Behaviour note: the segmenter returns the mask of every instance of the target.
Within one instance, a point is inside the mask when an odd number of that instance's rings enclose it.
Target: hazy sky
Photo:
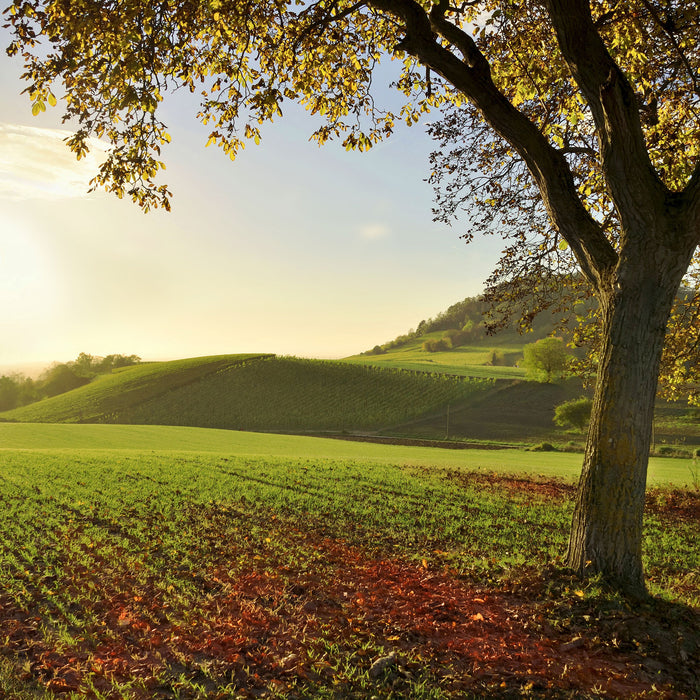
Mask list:
[[[97,143],[92,157],[77,163],[61,140],[66,136],[59,106],[33,118],[19,78],[20,64],[4,55],[8,35],[0,31],[0,249],[0,365],[73,360],[79,352],[137,354],[146,359],[165,359],[221,353],[271,352],[312,357],[341,357],[355,354],[398,335],[464,297],[478,294],[500,251],[499,240],[489,239],[466,246],[459,238],[460,226],[447,227],[431,222],[432,189],[425,181],[431,144],[422,127],[400,128],[394,137],[366,153],[347,153],[338,143],[320,147],[308,141],[312,125],[305,111],[288,107],[283,118],[265,128],[261,146],[249,145],[234,163],[215,147],[204,148],[209,131],[196,121],[197,101],[188,95],[167,99],[163,115],[174,141],[163,153],[167,168],[163,177],[173,192],[173,211],[142,213],[135,204],[104,193],[86,194],[88,180],[96,171],[100,147]]]

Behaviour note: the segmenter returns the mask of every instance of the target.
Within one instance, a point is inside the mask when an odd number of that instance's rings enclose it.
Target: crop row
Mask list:
[[[244,363],[204,377],[194,386],[180,387],[120,413],[114,418],[118,422],[191,425],[248,430],[368,430],[405,422],[445,406],[449,402],[460,401],[489,389],[491,382],[443,375],[349,364],[288,358],[271,358],[261,361]]]
[[[0,484],[0,632],[0,696],[17,698],[56,697],[137,698],[168,697],[396,697],[427,698],[515,696],[535,678],[541,683],[556,682],[573,691],[561,697],[594,697],[575,688],[589,688],[608,677],[600,669],[590,678],[588,653],[560,662],[564,642],[579,634],[567,616],[585,593],[566,581],[545,581],[555,587],[552,598],[566,613],[549,622],[541,605],[498,590],[497,580],[517,566],[524,576],[562,550],[572,506],[561,496],[542,498],[530,491],[504,493],[498,483],[459,473],[333,460],[244,458],[231,455],[121,451],[6,451]],[[698,570],[698,542],[691,534],[697,524],[649,519],[646,548],[648,576],[671,592],[692,591],[691,572]],[[401,655],[402,672],[372,677],[373,662],[395,649]],[[633,671],[620,658],[608,670],[624,682]],[[617,650],[592,654],[600,665]]]
[[[3,418],[11,420],[43,422],[95,422],[103,420],[105,416],[124,410],[179,387],[191,386],[212,373],[265,356],[257,355],[225,355],[202,358],[192,358],[167,362],[147,363],[122,369],[111,374],[102,375],[89,384],[72,391],[4,413]]]

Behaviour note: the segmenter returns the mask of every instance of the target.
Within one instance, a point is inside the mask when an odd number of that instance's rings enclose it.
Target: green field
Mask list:
[[[9,450],[31,450],[65,451],[67,455],[80,451],[101,451],[206,452],[254,457],[277,457],[295,459],[359,460],[363,462],[390,465],[425,466],[457,470],[520,474],[577,480],[583,457],[577,453],[541,452],[518,449],[447,449],[435,447],[388,445],[323,438],[172,426],[83,425],[0,423],[0,454]],[[663,485],[692,488],[697,472],[697,459],[651,457],[650,461],[648,483],[653,486]]]
[[[232,355],[134,366],[116,373],[102,376],[84,387],[1,414],[4,420],[33,422],[124,423],[192,426],[251,430],[330,431],[375,430],[409,421],[431,413],[451,402],[462,402],[490,390],[490,381],[356,365],[348,363],[262,356]]]
[[[553,425],[554,406],[585,393],[580,381],[574,377],[552,385],[512,378],[516,368],[459,363],[483,361],[485,351],[476,347],[430,354],[409,343],[403,348],[377,357],[363,356],[341,361],[323,361],[261,355],[228,355],[137,365],[98,377],[83,387],[0,414],[0,421],[175,425],[275,432],[380,435],[414,439],[449,440],[526,446],[547,441],[565,449],[582,449],[584,434]],[[687,406],[658,402],[654,436],[655,451],[690,456],[700,441],[700,420]]]
[[[0,632],[5,636],[0,659],[0,697],[195,698],[323,698],[620,697],[643,691],[648,698],[692,690],[692,682],[661,655],[668,622],[686,640],[678,649],[690,664],[699,650],[700,618],[684,604],[699,605],[700,545],[697,536],[697,497],[669,486],[686,483],[691,460],[653,459],[652,482],[667,485],[649,492],[644,548],[650,590],[667,600],[633,613],[595,580],[586,585],[550,565],[564,551],[579,455],[502,450],[455,450],[356,443],[327,439],[180,427],[4,424],[0,425],[0,591]],[[639,619],[656,631],[652,640],[639,631]],[[640,661],[661,664],[665,672],[647,671]]]
[[[443,332],[433,332],[410,341],[400,347],[389,350],[385,353],[377,355],[367,354],[352,356],[345,359],[346,362],[427,372],[438,372],[480,378],[507,379],[524,378],[526,372],[523,368],[515,366],[522,358],[522,344],[500,343],[498,335],[478,344],[458,347],[447,351],[429,352],[422,349],[423,341],[442,338]],[[488,362],[492,350],[501,351],[505,366],[491,366]]]

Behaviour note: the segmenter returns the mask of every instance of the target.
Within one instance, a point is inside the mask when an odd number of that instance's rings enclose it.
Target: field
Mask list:
[[[0,550],[0,697],[269,698],[696,697],[700,691],[700,544],[697,537],[699,496],[689,488],[693,460],[655,459],[647,506],[644,550],[649,586],[657,599],[632,610],[595,580],[584,585],[555,566],[565,546],[578,455],[501,450],[453,450],[352,443],[335,440],[156,426],[0,424],[2,532]]]
[[[380,435],[404,438],[438,440],[450,439],[472,443],[527,445],[548,442],[566,450],[582,448],[584,434],[553,425],[554,406],[580,396],[585,390],[575,377],[553,385],[532,382],[508,375],[520,369],[465,363],[485,361],[488,351],[475,347],[439,353],[426,353],[415,343],[385,355],[356,357],[341,361],[325,361],[263,355],[228,355],[146,364],[104,375],[78,389],[0,414],[0,421],[175,425],[291,433]],[[655,429],[655,450],[689,456],[700,443],[700,421],[689,407],[658,402]]]
[[[447,351],[427,352],[422,348],[423,341],[432,339],[437,340],[443,336],[444,332],[433,332],[411,341],[402,346],[378,355],[357,355],[345,359],[346,362],[368,364],[380,367],[387,367],[429,372],[441,372],[457,375],[483,378],[504,379],[522,379],[525,375],[525,369],[515,366],[522,358],[522,349],[525,341],[533,342],[525,337],[520,343],[503,343],[498,335],[473,345],[458,347]],[[488,365],[492,350],[500,352],[505,364],[501,366]]]
[[[234,355],[141,365],[102,377],[79,389],[1,414],[4,420],[34,422],[125,423],[192,426],[249,430],[330,431],[375,430],[416,419],[452,402],[462,402],[489,390],[493,384],[489,381],[450,376],[443,373],[430,374],[336,362],[262,356]]]

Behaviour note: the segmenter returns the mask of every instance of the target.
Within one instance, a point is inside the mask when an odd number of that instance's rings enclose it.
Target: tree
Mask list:
[[[71,363],[70,363],[73,369],[79,376],[86,377],[93,377],[99,362],[94,356],[81,352],[76,359]]]
[[[512,0],[471,0],[450,5],[449,0],[250,0],[81,2],[14,0],[8,12],[16,36],[8,52],[23,54],[33,112],[55,103],[54,82],[62,82],[68,93],[64,114],[79,125],[67,144],[81,157],[91,135],[106,138],[113,146],[94,183],[122,196],[128,194],[143,207],[168,204],[168,187],[156,183],[162,145],[171,139],[157,112],[164,93],[175,87],[203,91],[200,119],[211,126],[211,140],[233,156],[246,140],[260,140],[260,125],[280,115],[284,100],[296,100],[324,119],[313,135],[320,143],[341,136],[346,147],[364,149],[391,134],[398,118],[413,122],[430,109],[441,109],[450,132],[463,134],[464,123],[474,127],[464,139],[457,167],[468,161],[470,177],[453,183],[443,208],[447,217],[463,182],[468,196],[502,214],[498,231],[512,237],[498,274],[531,291],[545,285],[550,266],[574,274],[598,300],[601,327],[591,425],[567,554],[567,564],[580,573],[599,573],[630,596],[644,594],[640,539],[653,408],[667,327],[688,358],[700,333],[696,301],[680,309],[673,304],[700,241],[699,9],[696,4],[672,0]],[[376,66],[388,54],[399,61],[396,85],[408,98],[399,112],[382,111],[371,93]],[[670,357],[668,368],[693,366]]]
[[[42,382],[40,390],[43,395],[50,397],[58,395],[79,387],[89,382],[91,378],[78,374],[69,364],[57,363],[44,372],[41,378]]]
[[[579,398],[564,402],[555,407],[554,422],[558,425],[564,427],[570,426],[579,431],[583,431],[589,422],[592,408],[592,400],[586,397]]]
[[[526,369],[527,376],[536,381],[551,383],[562,378],[565,374],[570,357],[561,338],[550,337],[541,339],[525,346],[523,352],[524,356],[523,363]]]
[[[0,411],[5,411],[14,408],[18,405],[20,390],[19,384],[16,378],[10,376],[4,375],[0,377]]]

